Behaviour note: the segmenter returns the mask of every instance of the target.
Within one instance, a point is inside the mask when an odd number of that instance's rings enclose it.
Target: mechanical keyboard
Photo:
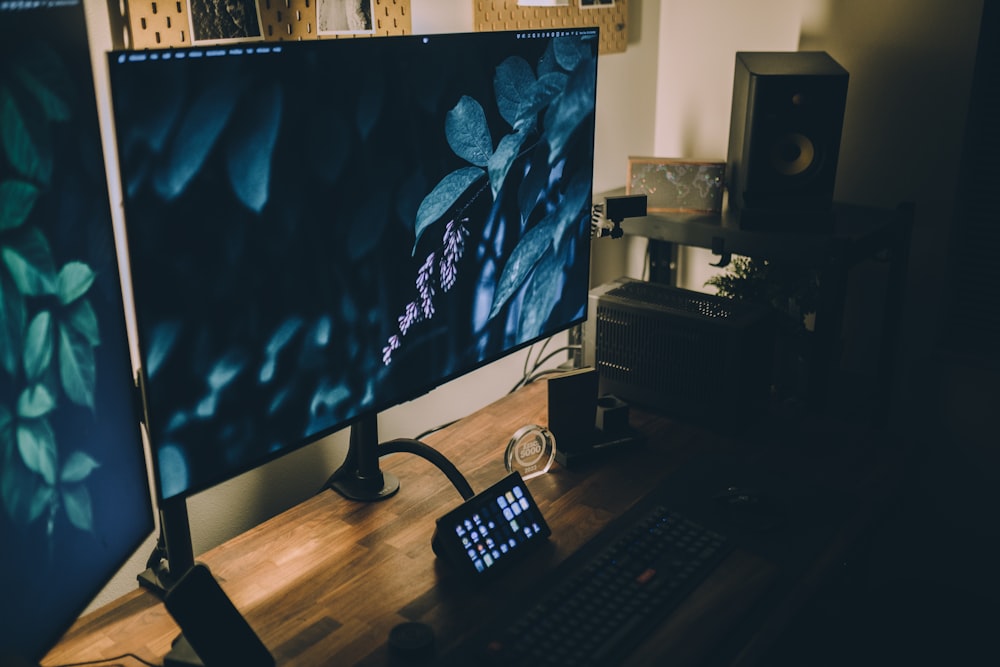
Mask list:
[[[609,665],[620,661],[678,606],[683,599],[712,571],[732,547],[724,536],[661,506],[654,506],[614,526],[613,536],[599,535],[552,572],[540,598],[524,601],[523,606],[502,616],[509,621],[477,636],[462,652],[474,664],[511,665]]]

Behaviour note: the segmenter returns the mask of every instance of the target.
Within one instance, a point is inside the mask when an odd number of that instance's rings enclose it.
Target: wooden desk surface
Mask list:
[[[746,461],[769,460],[763,449],[634,409],[630,422],[648,438],[644,445],[594,466],[570,470],[554,465],[548,474],[526,481],[552,529],[551,542],[499,580],[477,589],[458,580],[434,556],[430,544],[437,518],[461,503],[461,497],[435,466],[407,453],[382,458],[382,468],[400,477],[402,490],[388,501],[366,504],[347,500],[327,490],[197,558],[209,566],[222,586],[281,666],[401,664],[387,653],[386,642],[390,628],[404,621],[419,620],[434,628],[439,649],[446,648],[487,620],[497,601],[533,589],[547,571],[573,553],[594,534],[691,459],[709,452],[740,470]],[[698,664],[724,647],[731,663],[748,663],[775,637],[862,530],[867,513],[862,508],[815,522],[823,527],[818,546],[792,568],[767,548],[756,549],[753,538],[730,555],[650,639],[638,647],[630,664],[662,664],[662,654],[669,653],[672,665]],[[108,658],[130,652],[160,664],[179,630],[156,595],[140,588],[81,618],[42,662],[49,665]],[[540,381],[425,439],[458,466],[477,493],[505,475],[503,452],[510,435],[525,423],[547,423],[546,384]],[[802,446],[803,456],[820,481],[837,475],[825,452]],[[852,492],[877,486],[869,476],[849,485]],[[837,452],[837,469],[863,469]]]

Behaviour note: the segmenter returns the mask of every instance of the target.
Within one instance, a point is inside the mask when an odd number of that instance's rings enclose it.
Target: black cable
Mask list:
[[[410,453],[426,459],[439,468],[452,483],[465,500],[472,498],[475,494],[471,486],[454,464],[442,454],[419,440],[404,438],[399,438],[379,445],[379,458],[394,453]]]
[[[460,421],[456,419],[457,420],[452,420],[426,430],[414,437],[415,440],[422,440],[428,436],[439,431],[444,429]]]
[[[144,659],[133,653],[125,653],[120,655],[108,658],[97,659],[89,661],[70,663],[63,663],[55,667],[82,667],[96,665],[104,665],[111,667],[108,663],[113,663],[116,661],[121,661],[127,658],[130,658],[143,664],[149,667],[162,667],[160,663],[151,662]],[[115,667],[124,667],[119,664]]]
[[[557,355],[564,352],[582,350],[582,345],[573,345],[562,346],[551,352],[543,358],[537,359],[532,369],[531,374],[525,376],[514,385],[508,393],[512,393],[518,389],[529,384],[545,374],[565,372],[565,369],[552,369],[541,374],[537,373],[538,368],[548,360]]]

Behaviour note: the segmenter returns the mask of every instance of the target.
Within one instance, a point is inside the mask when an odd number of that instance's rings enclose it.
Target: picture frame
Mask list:
[[[722,199],[725,183],[725,162],[720,160],[695,160],[679,158],[642,157],[630,156],[628,160],[628,171],[626,183],[626,194],[645,194],[647,198],[647,212],[663,212],[719,213],[722,209]]]

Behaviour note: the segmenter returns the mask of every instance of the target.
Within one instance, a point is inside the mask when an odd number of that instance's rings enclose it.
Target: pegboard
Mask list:
[[[260,39],[272,41],[334,38],[385,35],[402,35],[411,33],[410,0],[372,0],[372,21],[374,32],[349,34],[333,33],[320,34],[317,28],[317,0],[256,0],[260,35],[251,37],[248,41]],[[137,50],[158,48],[191,46],[196,43],[222,43],[235,40],[193,40],[189,9],[189,0],[128,0],[122,6],[125,12],[124,23],[127,27],[124,47]]]
[[[517,0],[474,0],[474,24],[477,31],[562,28],[599,26],[601,33],[600,54],[624,52],[627,46],[627,0],[606,0],[610,5],[599,1],[589,8],[581,8],[581,0],[570,0],[566,6],[533,6],[519,5]]]

